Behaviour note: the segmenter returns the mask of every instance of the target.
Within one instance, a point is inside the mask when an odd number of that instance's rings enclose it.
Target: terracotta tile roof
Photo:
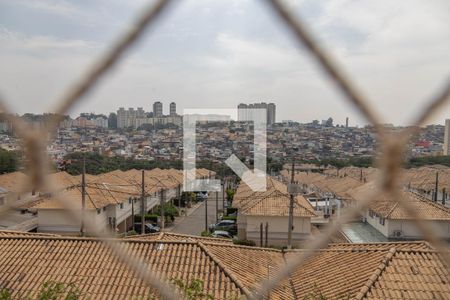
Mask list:
[[[233,207],[240,209],[240,213],[247,215],[281,216],[287,216],[289,212],[290,195],[287,192],[287,186],[280,182],[270,177],[267,177],[267,190],[263,192],[254,192],[246,183],[241,183],[238,188],[233,199]],[[303,196],[299,195],[295,197],[294,208],[294,216],[301,217],[311,217],[315,216],[314,209],[310,203]]]
[[[394,247],[394,248],[404,250],[433,250],[433,248],[428,242],[424,241],[409,241],[407,242],[394,242],[372,243],[333,243],[329,245],[327,249],[362,250],[388,250]]]
[[[450,190],[450,168],[445,166],[435,165],[431,166],[426,166],[418,168],[413,168],[405,170],[403,176],[403,180],[405,185],[410,185],[415,188],[429,191],[430,190],[435,190],[436,173],[439,172],[439,188],[441,191],[444,187],[448,190]]]
[[[251,200],[241,206],[239,213],[246,215],[273,216],[289,216],[290,195],[275,190],[268,194],[266,193],[261,194],[254,193]],[[315,215],[314,210],[310,203],[301,195],[297,195],[294,199],[294,208],[293,215],[296,217],[314,217]]]
[[[320,250],[301,267],[291,275],[293,288],[298,299],[304,299],[305,297],[312,296],[314,292],[320,293],[327,299],[348,299],[354,297],[374,272],[380,263],[387,255],[387,251],[368,251],[364,250],[360,251],[346,250]],[[299,250],[285,253],[286,259],[289,259],[303,251]]]
[[[18,193],[21,192],[24,187],[27,186],[27,182],[28,176],[21,172],[11,172],[13,173],[0,174],[0,188],[5,189],[10,192],[14,193]]]
[[[360,299],[368,299],[372,300],[381,299],[450,299],[450,274],[444,265],[437,253],[430,251],[407,251],[399,250],[394,253],[392,258],[385,267],[380,276],[368,287],[362,289],[359,295]]]
[[[270,293],[270,299],[304,299],[316,292],[330,299],[450,299],[450,276],[440,257],[428,244],[421,242],[402,242],[398,243],[336,244],[324,250],[319,250],[277,288]],[[130,298],[137,297],[144,298],[152,292],[130,273],[126,267],[111,256],[100,241],[92,238],[76,238],[41,236],[0,236],[0,276],[2,285],[13,290],[13,295],[19,298],[29,292],[36,293],[42,283],[49,280],[68,282],[75,282],[79,288],[93,298],[108,297]],[[124,249],[135,257],[143,257],[153,270],[157,270],[162,278],[168,279],[179,278],[185,281],[199,279],[204,282],[206,292],[215,296],[215,299],[228,299],[247,293],[257,286],[261,280],[271,278],[291,258],[305,250],[280,251],[280,250],[232,245],[220,242],[203,241],[176,241],[120,239]],[[169,234],[160,238],[170,238]],[[175,234],[174,239],[180,238]]]
[[[128,200],[129,197],[139,197],[141,193],[141,181],[142,173],[138,170],[133,169],[125,172],[118,170],[97,175],[86,174],[87,208],[101,208],[110,204],[118,204]],[[158,192],[164,189],[178,187],[182,179],[182,175],[181,171],[172,169],[166,170],[154,169],[149,171],[144,171],[145,189],[147,193],[153,193]],[[65,172],[60,172],[49,175],[49,179],[57,186],[56,190],[67,189],[57,194],[61,197],[70,197],[76,201],[81,207],[81,176],[72,176]],[[64,207],[53,197],[42,200],[33,207],[37,208],[44,209],[60,209]]]
[[[114,190],[107,186],[94,184],[86,186],[86,209],[99,209],[111,204],[119,204],[128,200],[129,197],[135,195],[124,191],[120,191],[116,186]],[[64,207],[58,200],[57,198],[62,199],[69,199],[75,202],[75,205],[80,208],[82,203],[81,187],[76,187],[56,193],[37,204],[34,208],[39,209],[63,209]]]
[[[32,237],[37,236],[59,236],[54,234],[40,233],[33,233],[20,231],[8,230],[0,230],[0,236],[7,236],[11,237],[14,236],[28,236]]]
[[[47,175],[48,180],[50,181],[53,188],[60,190],[58,189],[70,188],[81,184],[81,176],[73,176],[68,173],[64,171],[62,172],[58,172]]]
[[[234,274],[238,281],[250,291],[260,286],[261,281],[266,280],[275,275],[281,268],[285,264],[282,251],[274,249],[230,245],[209,243],[203,243],[210,254],[218,259],[230,273]],[[271,299],[293,299],[292,290],[287,279],[281,285],[271,292]]]
[[[423,198],[411,192],[402,191],[400,194],[419,215],[422,219],[429,220],[450,220],[450,209],[442,205]],[[377,214],[387,219],[412,219],[398,202],[398,201],[392,199],[384,193],[380,192],[377,196],[376,201],[370,204],[369,208]],[[368,192],[376,189],[375,184],[371,182],[349,192],[352,198],[356,201],[362,200],[365,197],[367,197]]]
[[[167,241],[189,241],[196,242],[194,241],[209,242],[215,242],[227,244],[233,244],[233,241],[230,239],[217,238],[209,237],[196,236],[192,235],[181,234],[169,232],[162,232],[158,233],[148,234],[143,235],[139,235],[127,236],[126,239],[131,239],[147,241],[156,241],[160,240]]]
[[[2,286],[12,290],[13,299],[24,297],[30,293],[34,297],[44,283],[50,280],[67,283],[73,282],[88,297],[95,299],[104,298],[145,299],[153,292],[123,264],[112,256],[103,243],[94,239],[83,238],[27,237],[0,237],[0,276]],[[223,270],[222,266],[211,257],[199,243],[191,242],[184,242],[150,241],[142,242],[130,240],[122,240],[122,246],[132,257],[144,259],[148,266],[166,280],[180,279],[187,283],[194,279],[198,279],[204,281],[204,290],[216,299],[232,299],[242,295],[243,290],[233,278]]]

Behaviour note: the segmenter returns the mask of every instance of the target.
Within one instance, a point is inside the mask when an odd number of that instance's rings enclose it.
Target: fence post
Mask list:
[[[265,247],[268,247],[268,230],[269,226],[268,222],[266,222],[265,229]]]
[[[260,223],[260,247],[263,247],[263,223]]]
[[[143,169],[142,171],[141,178],[141,234],[145,234],[145,194],[145,182],[144,178],[145,174]]]

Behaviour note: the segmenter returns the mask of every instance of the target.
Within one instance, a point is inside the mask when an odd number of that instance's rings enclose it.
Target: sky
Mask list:
[[[179,114],[183,109],[214,108],[235,108],[239,103],[274,102],[277,106],[277,121],[290,120],[305,122],[332,117],[337,124],[344,124],[346,116],[350,118],[350,125],[361,125],[368,123],[348,102],[279,20],[263,0],[186,0],[175,3],[128,53],[121,62],[103,78],[99,85],[69,111],[73,117],[81,112],[110,113],[121,107],[141,107],[150,112],[154,101],[161,101],[164,105],[164,112],[168,114],[169,102],[176,101]],[[413,0],[403,1],[381,0],[285,0],[290,9],[307,24],[317,40],[336,60],[387,124],[408,125],[426,104],[450,79],[450,0]],[[87,70],[130,25],[136,16],[153,1],[133,0],[96,0],[59,1],[47,0],[0,0],[0,95],[5,99],[12,111],[20,114],[50,112],[70,87],[80,80]],[[430,123],[443,124],[445,119],[450,117],[450,105],[446,105]]]

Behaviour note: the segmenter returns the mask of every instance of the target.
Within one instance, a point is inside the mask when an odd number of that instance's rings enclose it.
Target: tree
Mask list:
[[[16,171],[18,166],[18,153],[13,151],[9,151],[2,149],[0,149],[0,174],[4,173],[8,173]]]
[[[116,113],[110,113],[108,119],[108,128],[111,129],[117,129],[117,117]]]

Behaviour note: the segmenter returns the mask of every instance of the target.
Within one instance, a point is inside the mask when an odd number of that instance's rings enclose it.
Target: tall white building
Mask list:
[[[126,110],[122,107],[121,106],[117,112],[117,128],[122,128],[135,127],[136,122],[136,118],[144,118],[145,116],[145,112],[142,107],[137,108],[137,110],[133,109],[135,108],[130,108]]]
[[[450,119],[447,119],[445,123],[445,127],[444,142],[444,147],[443,151],[444,155],[450,155]]]
[[[162,117],[163,115],[163,104],[159,101],[155,102],[154,101],[153,108],[153,117]]]
[[[175,102],[171,102],[170,105],[170,116],[173,117],[177,115],[176,110],[176,104]]]
[[[271,125],[275,123],[276,123],[276,106],[273,102],[268,104],[264,102],[260,102],[262,103],[246,104],[242,103],[238,105],[238,121],[242,121],[255,118],[252,116],[251,109],[265,109],[267,113],[267,120],[266,118],[267,125]]]

